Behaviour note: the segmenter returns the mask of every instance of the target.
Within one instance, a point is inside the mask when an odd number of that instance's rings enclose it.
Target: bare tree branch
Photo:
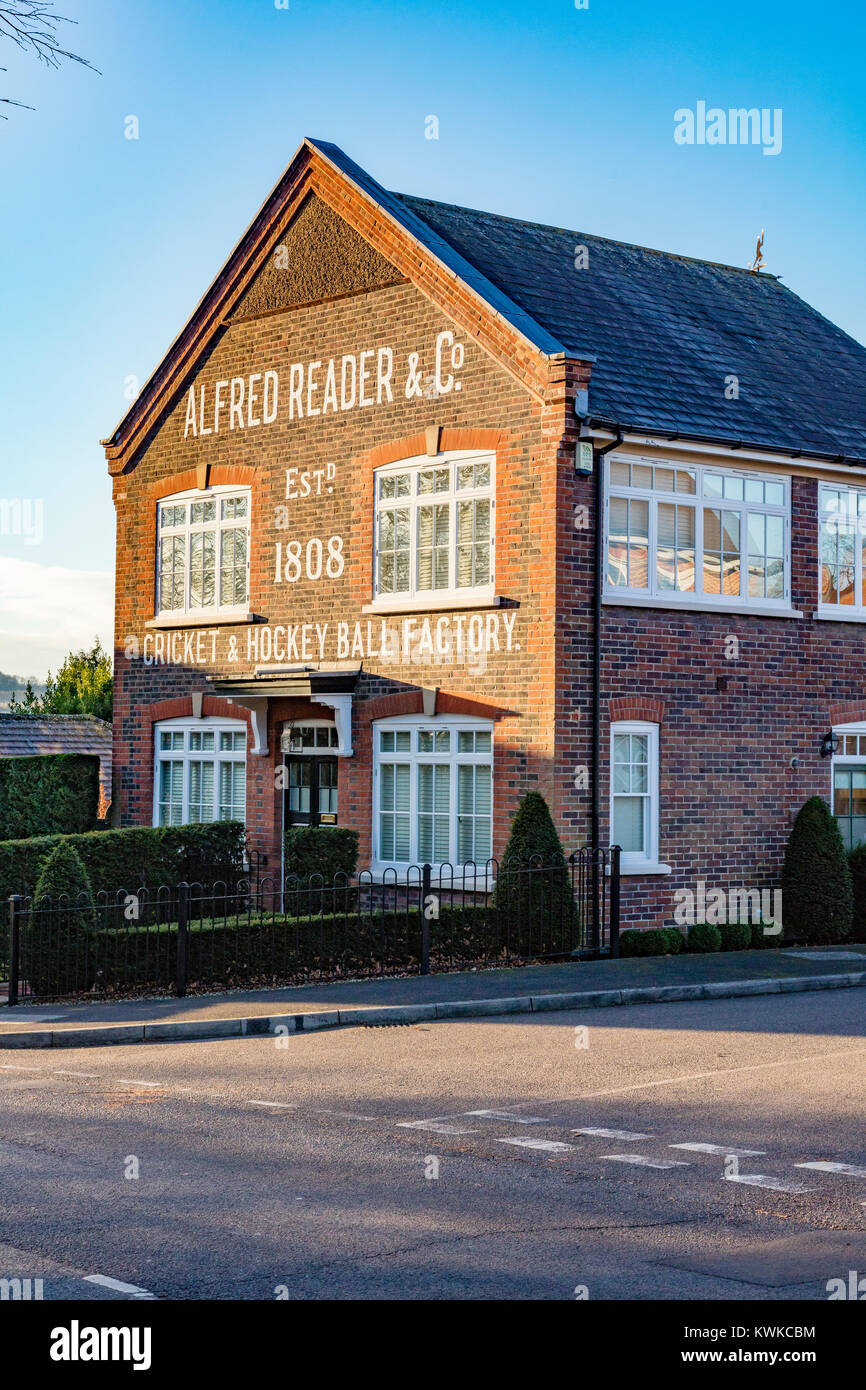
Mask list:
[[[98,73],[98,69],[84,57],[65,48],[60,44],[56,30],[59,24],[78,22],[54,13],[52,0],[0,0],[0,39],[12,40],[19,49],[34,55],[48,67],[59,68],[63,60],[75,62]],[[0,102],[30,109],[25,103],[8,98],[0,98]],[[7,119],[1,112],[0,118]]]

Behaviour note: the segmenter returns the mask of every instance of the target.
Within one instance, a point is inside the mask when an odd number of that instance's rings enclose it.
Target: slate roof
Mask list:
[[[112,727],[110,723],[89,715],[19,716],[0,712],[0,758],[20,757],[61,753],[96,754],[100,759],[101,802],[109,803],[112,791]]]
[[[866,459],[866,349],[806,303],[773,276],[406,195],[387,194],[479,272],[572,355],[594,356],[589,392],[590,416],[632,429],[862,461]],[[738,377],[739,400],[725,399],[725,376]],[[575,248],[588,249],[588,268],[575,270]]]

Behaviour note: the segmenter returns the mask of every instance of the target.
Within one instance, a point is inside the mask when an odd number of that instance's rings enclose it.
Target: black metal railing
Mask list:
[[[537,858],[521,865],[412,866],[399,870],[285,880],[261,875],[231,883],[188,883],[87,898],[47,900],[15,895],[8,901],[8,1001],[70,997],[126,997],[140,993],[200,991],[450,970],[471,965],[491,966],[618,954],[620,853],[617,846],[606,849],[583,848],[568,858],[544,862]]]

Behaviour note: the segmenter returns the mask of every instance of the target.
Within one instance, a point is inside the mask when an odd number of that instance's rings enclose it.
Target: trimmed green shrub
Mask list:
[[[765,935],[764,926],[772,927],[777,924],[755,922],[750,924],[750,949],[764,949],[778,946],[782,939],[781,931]]]
[[[866,844],[858,846],[848,854],[848,863],[852,878],[853,898],[853,911],[851,939],[857,942],[866,942]]]
[[[338,873],[350,877],[355,873],[358,856],[359,833],[348,828],[323,826],[296,826],[286,830],[284,838],[284,870],[286,877],[296,876],[303,881],[312,875],[321,875],[327,885]]]
[[[718,928],[721,939],[721,950],[726,951],[740,950],[747,949],[751,944],[753,927],[750,922],[736,923],[719,924]]]
[[[644,930],[630,929],[621,933],[619,938],[620,952],[621,957],[641,957],[662,955],[668,953],[667,932],[663,929],[650,929]]]
[[[513,821],[508,842],[498,867],[492,904],[513,929],[519,930],[528,925],[543,921],[574,923],[576,912],[570,874],[561,843],[544,798],[538,792],[529,792],[522,800]],[[534,858],[540,865],[538,872],[527,872]]]
[[[805,803],[798,813],[791,831],[785,853],[782,880],[783,921],[786,936],[806,942],[829,943],[844,941],[851,932],[854,904],[851,872],[838,825],[823,797],[814,796]]]
[[[667,944],[666,949],[668,954],[678,954],[684,951],[686,943],[684,935],[680,929],[676,927],[662,928]]]
[[[63,840],[73,845],[80,855],[95,893],[106,892],[113,898],[119,889],[134,891],[141,887],[174,886],[183,879],[210,885],[221,880],[233,885],[242,874],[246,832],[242,822],[229,821],[184,826],[131,828],[93,832],[78,836],[33,838],[0,842],[0,898],[5,899],[12,893],[33,892],[43,864],[54,847]]]
[[[0,840],[68,833],[81,833],[95,830],[98,824],[99,782],[100,759],[95,755],[73,754],[5,758],[0,761]]]
[[[721,932],[717,926],[705,923],[698,923],[689,927],[687,939],[687,951],[694,953],[700,953],[717,952],[721,950],[722,944]]]

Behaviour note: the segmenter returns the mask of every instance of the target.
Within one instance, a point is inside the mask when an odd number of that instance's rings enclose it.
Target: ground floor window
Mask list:
[[[245,820],[246,800],[246,725],[240,721],[207,718],[163,721],[155,726],[155,776],[154,825],[177,825],[220,820]]]
[[[866,841],[866,725],[837,727],[834,731],[839,736],[839,746],[832,762],[832,808],[841,832],[846,849],[851,849]]]
[[[434,864],[485,865],[492,853],[492,784],[493,724],[474,718],[451,722],[408,716],[374,725],[374,857],[380,865]]]
[[[622,722],[611,725],[611,842],[621,847],[623,869],[655,864],[658,858],[658,725],[640,722]]]

